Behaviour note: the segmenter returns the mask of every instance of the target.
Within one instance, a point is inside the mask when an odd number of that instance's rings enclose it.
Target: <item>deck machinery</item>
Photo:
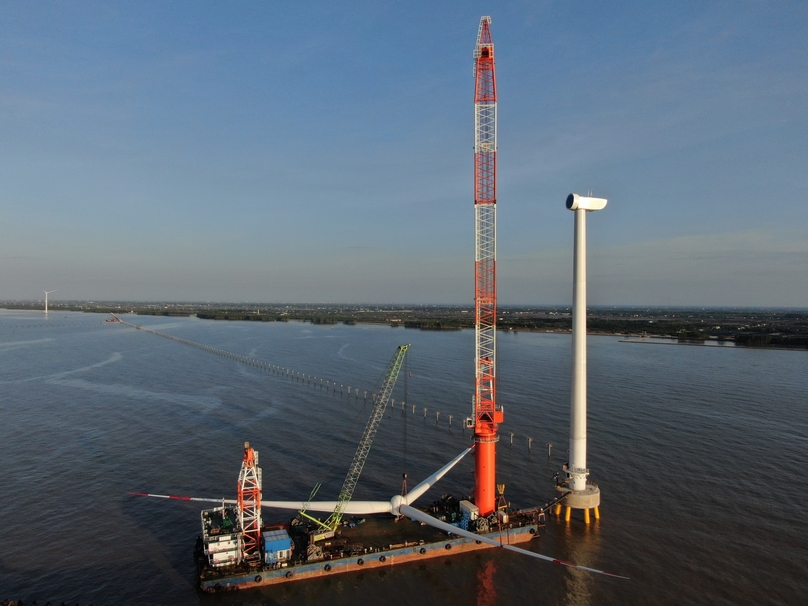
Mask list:
[[[262,554],[263,541],[262,530],[261,503],[262,475],[257,451],[250,447],[250,443],[245,441],[243,458],[238,480],[238,498],[235,504],[227,504],[223,501],[221,506],[201,511],[202,534],[200,548],[208,566],[215,568],[229,567],[243,563],[250,565],[257,565],[263,561]]]
[[[433,485],[472,449],[468,449],[413,489],[407,496],[394,496],[386,510],[395,515],[382,518],[358,517],[356,511],[380,512],[379,502],[345,502],[342,510],[351,514],[344,516],[329,538],[318,543],[316,553],[312,551],[311,535],[317,524],[303,521],[298,515],[289,524],[259,525],[257,546],[253,551],[249,535],[251,520],[240,498],[220,501],[222,505],[201,511],[202,535],[197,541],[196,556],[200,587],[203,591],[212,592],[250,588],[414,561],[422,561],[437,557],[498,546],[529,553],[513,546],[532,540],[544,516],[538,511],[509,511],[504,505],[495,516],[484,517],[469,499],[459,500],[446,494],[427,506],[417,509],[406,506]],[[259,499],[261,474],[257,453],[246,443],[239,483],[240,487],[245,473],[253,470],[258,481]],[[291,509],[300,503],[264,501],[265,506]],[[197,501],[214,501],[214,499],[160,495],[143,495]],[[315,511],[335,506],[336,502],[309,504]],[[402,515],[396,515],[396,504]],[[479,534],[469,534],[472,528]]]
[[[201,512],[202,525],[201,550],[206,559],[205,566],[220,568],[242,564],[254,566],[268,562],[283,563],[291,557],[292,548],[291,540],[285,530],[271,527],[272,537],[262,532],[261,502],[262,476],[258,453],[245,441],[243,458],[238,481],[238,497],[236,505],[225,505]],[[373,408],[332,512],[324,522],[306,512],[320,487],[318,483],[292,523],[298,531],[305,531],[308,543],[303,550],[308,561],[322,560],[325,554],[322,547],[314,543],[332,538],[342,523],[346,505],[351,499],[392,393],[410,344],[400,345],[380,379],[380,387],[371,394]]]
[[[234,503],[223,500],[221,506],[201,511],[202,533],[197,544],[197,562],[200,572],[209,571],[208,576],[215,575],[241,567],[247,570],[262,568],[268,566],[275,568],[283,566],[293,557],[293,542],[287,530],[274,526],[264,526],[261,517],[261,502],[262,474],[257,451],[250,447],[249,442],[245,442],[243,459],[238,481],[238,498]]]

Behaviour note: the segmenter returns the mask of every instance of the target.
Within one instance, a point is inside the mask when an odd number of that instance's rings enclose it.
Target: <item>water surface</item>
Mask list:
[[[473,331],[431,332],[381,326],[317,326],[301,323],[250,323],[125,316],[135,323],[343,384],[343,394],[327,392],[88,314],[0,312],[0,442],[3,446],[0,511],[4,526],[0,547],[0,598],[102,604],[352,604],[356,603],[421,604],[803,604],[808,538],[803,512],[808,490],[805,470],[808,441],[808,356],[805,352],[709,347],[654,347],[620,342],[620,337],[589,337],[589,465],[603,492],[602,520],[589,526],[552,519],[532,550],[629,575],[630,582],[604,578],[494,550],[395,568],[219,596],[202,596],[195,588],[192,549],[199,530],[198,505],[132,498],[127,491],[233,497],[245,439],[260,451],[266,498],[301,499],[321,480],[323,497],[335,498],[370,410],[346,388],[371,391],[399,344],[412,342],[407,371],[393,397],[418,407],[392,410],[383,421],[354,497],[382,500],[399,491],[402,471],[415,483],[460,452],[469,442],[458,421],[470,413],[473,378]],[[540,504],[553,495],[553,474],[567,458],[570,335],[506,333],[499,335],[499,400],[506,408],[498,454],[498,481],[506,484],[508,498],[516,507]],[[466,495],[472,491],[472,460],[462,462],[423,502],[447,492]],[[266,511],[265,518],[282,521],[286,514]],[[554,444],[550,460],[545,444]]]

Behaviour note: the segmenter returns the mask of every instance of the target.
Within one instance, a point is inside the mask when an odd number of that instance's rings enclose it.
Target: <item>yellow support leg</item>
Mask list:
[[[554,512],[556,516],[560,516],[562,508],[562,507],[561,503],[559,503],[555,505],[555,512]]]
[[[584,518],[585,524],[589,524],[590,522],[590,517],[589,508],[585,508],[584,511]]]
[[[594,510],[594,516],[596,520],[600,520],[599,507],[595,507]]]
[[[572,509],[571,507],[566,507],[565,517],[565,521],[567,522],[571,521],[570,520]]]

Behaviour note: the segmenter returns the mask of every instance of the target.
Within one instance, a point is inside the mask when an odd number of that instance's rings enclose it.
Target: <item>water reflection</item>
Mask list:
[[[600,520],[593,520],[591,524],[584,525],[580,520],[573,519],[569,524],[564,524],[564,528],[562,533],[567,541],[569,560],[577,564],[600,569],[601,536],[599,530]],[[569,568],[565,577],[566,593],[565,603],[569,606],[587,606],[594,604],[593,597],[594,584],[598,581],[593,577],[599,576],[591,573],[575,569]]]
[[[490,560],[485,563],[484,567],[477,572],[478,589],[477,594],[477,606],[495,606],[497,602],[496,597],[496,591],[494,581],[494,575],[496,571],[495,560]]]

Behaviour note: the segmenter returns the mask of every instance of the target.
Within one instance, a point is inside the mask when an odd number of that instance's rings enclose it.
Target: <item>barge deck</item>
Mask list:
[[[289,561],[254,565],[241,564],[225,568],[214,568],[206,566],[200,538],[197,547],[197,558],[200,590],[210,593],[247,589],[397,565],[493,548],[491,544],[469,538],[455,536],[404,518],[398,520],[392,517],[348,520],[333,539],[322,543],[322,554],[312,560],[306,557],[308,534],[297,526],[287,526],[294,541],[293,556]],[[502,523],[492,531],[478,534],[504,544],[524,544],[537,537],[543,518],[533,513],[511,513],[506,523]]]

